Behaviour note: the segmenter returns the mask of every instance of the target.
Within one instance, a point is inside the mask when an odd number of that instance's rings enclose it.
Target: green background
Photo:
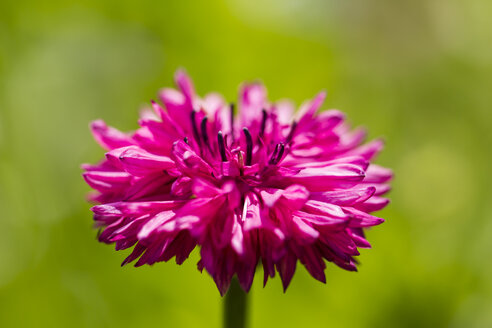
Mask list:
[[[299,103],[324,88],[329,92],[324,108],[338,108],[346,112],[352,124],[368,126],[372,137],[383,136],[388,144],[377,162],[396,171],[390,206],[379,214],[388,221],[367,233],[374,249],[362,251],[360,273],[349,273],[329,264],[326,285],[316,282],[300,266],[287,293],[283,294],[278,276],[263,289],[258,276],[252,288],[250,322],[253,327],[492,327],[492,203],[491,199],[492,83],[492,2],[487,0],[376,0],[324,1],[320,0],[128,1],[0,1],[0,327],[218,327],[221,321],[221,298],[209,275],[196,271],[197,253],[181,267],[169,262],[143,268],[119,267],[128,252],[114,252],[113,247],[98,243],[85,195],[89,190],[81,178],[80,162],[95,162],[104,155],[89,134],[88,123],[98,117],[123,130],[135,129],[138,109],[156,95],[158,88],[171,85],[173,72],[183,66],[190,73],[200,94],[215,90],[234,100],[240,81],[260,78],[266,83],[272,100],[288,97]]]

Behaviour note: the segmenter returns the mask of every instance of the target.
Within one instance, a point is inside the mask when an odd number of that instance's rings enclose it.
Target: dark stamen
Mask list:
[[[278,164],[282,158],[285,148],[285,147],[283,143],[280,143],[279,146],[279,151],[274,164]]]
[[[291,129],[288,136],[287,137],[286,141],[285,142],[286,144],[290,143],[293,137],[298,123],[295,120],[292,124]]]
[[[244,133],[245,134],[247,147],[246,158],[246,165],[249,166],[251,165],[252,159],[252,150],[253,148],[252,137],[248,129],[246,127],[242,129]]]
[[[265,109],[262,109],[262,119],[261,128],[260,132],[259,137],[263,137],[265,129],[267,117],[267,113]]]
[[[285,150],[285,145],[282,143],[278,143],[275,148],[274,152],[273,152],[269,161],[270,166],[271,165],[275,165],[279,163],[282,158],[283,155]]]
[[[274,152],[273,152],[269,161],[269,164],[276,164],[274,163],[277,157],[277,155],[279,148],[279,144],[277,144],[274,150]]]
[[[231,129],[230,134],[233,142],[234,140],[234,105],[235,107],[234,103],[231,102],[229,106],[230,106],[230,123]]]
[[[189,145],[189,141],[188,137],[185,137],[184,140],[185,143]]]
[[[204,117],[201,122],[201,132],[204,143],[209,147],[208,137],[207,128],[207,117]]]
[[[196,112],[193,110],[191,113],[191,119],[193,134],[195,139],[198,144],[200,144],[200,139],[198,129],[196,123]]]
[[[225,149],[225,146],[224,139],[222,131],[219,131],[217,136],[219,152],[220,152],[222,162],[226,162],[227,160]]]

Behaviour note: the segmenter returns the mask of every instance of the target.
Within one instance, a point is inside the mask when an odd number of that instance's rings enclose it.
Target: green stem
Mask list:
[[[234,278],[231,283],[230,287],[224,299],[224,328],[245,328],[247,319],[247,294],[243,291],[238,282],[237,279]]]

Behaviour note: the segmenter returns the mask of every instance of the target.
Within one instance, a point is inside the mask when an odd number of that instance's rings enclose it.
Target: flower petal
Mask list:
[[[358,209],[368,213],[381,210],[382,209],[389,204],[389,199],[381,197],[375,196],[374,196],[362,203],[360,203],[353,206]]]
[[[343,209],[351,218],[349,223],[349,227],[355,228],[368,227],[378,225],[384,222],[384,219],[376,217],[354,208],[348,207],[344,207]]]
[[[304,128],[313,118],[317,111],[323,103],[326,97],[326,92],[322,91],[315,96],[312,100],[302,105],[297,114],[297,119],[298,123],[297,128],[300,129]]]
[[[164,156],[155,155],[144,150],[136,146],[130,146],[123,149],[119,155],[119,159],[124,169],[131,174],[137,176],[144,176],[152,173],[169,169],[175,167],[175,162],[168,157]]]
[[[261,120],[262,114],[262,110],[265,108],[267,99],[266,96],[266,90],[262,84],[258,83],[244,84],[240,89],[239,97],[240,123],[241,127],[250,127],[253,122],[257,122]]]
[[[366,172],[366,176],[364,180],[364,183],[382,183],[387,182],[392,179],[393,175],[393,174],[392,170],[380,166],[375,164],[371,164],[368,168]]]
[[[337,164],[322,168],[307,168],[302,170],[296,175],[290,178],[294,183],[298,183],[306,187],[312,191],[323,191],[333,187],[344,188],[353,186],[364,179],[365,174],[363,169],[359,165],[349,164]]]
[[[118,202],[105,204],[101,205],[96,205],[90,209],[96,214],[108,216],[131,216],[140,215],[148,213],[154,213],[158,212],[177,208],[181,206],[187,202],[183,200],[171,200],[169,201],[157,201],[135,202]]]
[[[82,174],[86,182],[93,188],[99,191],[104,192],[109,192],[121,189],[128,187],[132,179],[132,177],[129,173],[125,172],[113,171],[88,171]]]
[[[112,127],[107,126],[104,121],[100,120],[96,120],[90,124],[90,128],[95,139],[103,148],[107,150],[111,150],[117,148],[128,146],[133,144],[132,138],[126,134]]]
[[[196,97],[195,92],[193,84],[191,79],[184,70],[180,69],[175,74],[174,79],[175,77],[175,82],[176,84],[183,94],[185,98],[186,102],[188,106],[192,107],[194,98]]]
[[[138,239],[142,241],[148,238],[152,232],[156,231],[159,227],[163,226],[166,222],[174,218],[175,214],[175,211],[162,211],[149,220],[147,222],[138,233]]]
[[[212,167],[206,162],[187,144],[183,140],[179,140],[174,143],[172,153],[172,157],[176,164],[179,169],[185,172],[189,172],[190,175],[203,175],[209,178],[213,171]]]
[[[331,191],[310,193],[313,200],[317,200],[323,202],[341,206],[350,206],[354,204],[364,202],[375,194],[376,188],[371,186],[366,188],[360,189],[356,188],[352,189],[337,190]]]
[[[277,270],[278,271],[282,281],[283,288],[285,293],[295,272],[296,268],[297,259],[295,255],[291,252],[289,252],[278,262],[276,266]]]

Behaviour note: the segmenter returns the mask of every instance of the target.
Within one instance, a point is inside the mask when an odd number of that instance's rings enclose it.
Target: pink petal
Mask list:
[[[317,94],[314,99],[302,105],[297,114],[298,128],[302,128],[312,120],[317,111],[323,103],[326,97],[326,92],[323,91]]]
[[[161,171],[173,168],[175,165],[173,160],[168,157],[156,155],[145,151],[137,146],[129,146],[124,149],[119,156],[119,159],[122,164],[123,168],[128,172],[133,175],[140,176],[144,176],[152,173],[157,171]]]
[[[162,211],[156,215],[145,224],[140,231],[137,236],[139,240],[144,240],[149,237],[149,235],[160,227],[164,225],[167,221],[171,220],[175,216],[175,212],[173,211]]]
[[[99,191],[112,191],[124,188],[128,186],[132,179],[132,176],[126,172],[110,171],[89,171],[82,174],[86,182],[93,188]]]
[[[337,187],[341,188],[346,187],[350,187],[363,180],[365,175],[364,171],[360,166],[352,164],[337,164],[322,168],[307,168],[302,170],[296,175],[290,178],[294,183],[298,183],[305,186],[312,191],[323,191],[331,187]]]
[[[353,206],[358,209],[368,213],[381,210],[382,209],[389,203],[389,199],[384,198],[382,197],[374,196],[362,203],[360,203]]]
[[[349,154],[351,154],[361,156],[368,160],[370,160],[374,158],[384,147],[384,141],[380,139],[376,139],[349,152]]]
[[[368,168],[366,172],[366,176],[364,180],[364,183],[383,183],[388,181],[392,179],[393,175],[393,174],[392,170],[385,168],[375,164],[371,164]]]
[[[314,200],[310,200],[305,203],[303,209],[304,211],[313,214],[317,214],[339,219],[346,219],[347,215],[343,212],[342,208],[336,205],[325,202]]]
[[[273,109],[274,112],[277,116],[279,123],[285,125],[290,124],[292,123],[295,107],[292,101],[288,100],[282,100],[275,103]]]
[[[384,219],[376,217],[351,207],[343,207],[344,211],[351,217],[351,219],[349,223],[349,226],[354,228],[375,226],[384,222]]]
[[[341,206],[350,206],[354,204],[363,202],[370,198],[375,193],[376,189],[375,187],[369,187],[361,189],[350,189],[340,190],[321,192],[311,193],[311,199],[316,200],[323,202]]]
[[[107,216],[130,216],[141,215],[147,213],[153,213],[177,208],[181,206],[187,202],[183,200],[171,200],[169,201],[157,201],[135,202],[118,202],[105,204],[101,205],[97,205],[91,208],[94,213]]]
[[[208,177],[214,172],[211,166],[206,162],[187,144],[183,140],[179,140],[174,143],[172,153],[172,157],[179,169],[183,171],[189,171],[191,175],[201,174]]]
[[[262,84],[258,83],[251,84],[247,84],[242,86],[240,90],[239,99],[240,121],[241,127],[249,127],[255,121],[261,120],[262,114],[262,110],[265,108],[267,100],[266,95],[266,90]]]
[[[347,231],[353,240],[357,247],[366,248],[371,248],[371,244],[366,240],[362,231],[362,229],[352,228],[354,229],[348,229]]]
[[[293,253],[289,252],[278,262],[276,266],[277,270],[278,271],[281,278],[284,291],[285,292],[286,291],[295,272],[297,259]]]
[[[175,82],[176,84],[183,94],[185,98],[186,102],[186,104],[192,107],[193,101],[195,97],[195,92],[193,84],[190,77],[188,76],[184,70],[178,70],[175,74],[174,79],[175,77]]]
[[[292,210],[294,211],[302,208],[305,203],[309,197],[309,192],[304,186],[298,185],[291,185],[283,191],[282,196],[285,200],[284,204]]]
[[[243,216],[244,225],[243,227],[245,231],[249,231],[253,229],[258,229],[262,227],[263,223],[261,218],[260,207],[259,201],[256,195],[250,192],[245,198],[242,218]]]
[[[101,146],[107,150],[111,150],[117,148],[128,146],[133,144],[131,137],[126,134],[106,125],[104,121],[100,120],[96,120],[91,123],[90,126],[93,135],[96,140]]]
[[[303,220],[310,223],[312,225],[316,226],[316,229],[321,230],[319,229],[323,228],[323,232],[326,228],[334,229],[338,229],[341,227],[345,227],[347,222],[349,221],[348,217],[334,217],[321,214],[315,214],[302,211],[296,211],[293,216],[297,216]]]
[[[230,111],[226,105],[224,99],[220,94],[216,93],[210,93],[205,96],[202,101],[201,104],[202,109],[206,112],[206,116],[211,118],[215,118],[223,108],[224,115]],[[230,122],[230,117],[227,117],[222,123],[226,123]]]
[[[300,260],[304,265],[312,277],[323,283],[326,283],[326,280],[324,272],[325,266],[323,259],[320,253],[317,248],[311,247],[305,247],[303,255]]]
[[[245,254],[244,238],[243,233],[243,229],[240,223],[239,224],[239,219],[237,215],[234,215],[234,221],[233,228],[232,232],[231,245],[235,252],[240,256],[244,256]]]
[[[292,218],[292,226],[295,228],[294,237],[298,242],[305,244],[311,244],[316,241],[320,234],[318,231],[305,222],[299,217],[294,215]]]
[[[190,177],[182,176],[184,177],[180,177],[172,184],[171,189],[171,193],[176,196],[184,197],[191,196],[192,190],[192,185],[193,181]]]

